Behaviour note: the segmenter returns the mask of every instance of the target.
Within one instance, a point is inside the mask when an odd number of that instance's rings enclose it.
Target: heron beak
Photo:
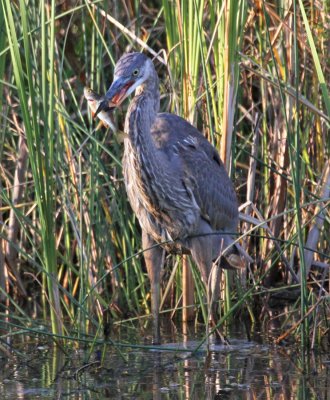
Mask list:
[[[109,109],[109,103],[112,103],[110,109],[112,109],[119,106],[122,102],[127,96],[128,91],[134,83],[135,81],[120,77],[114,81],[106,93],[103,99],[99,103],[98,107],[95,113],[94,118],[96,117],[98,113],[105,109]]]
[[[108,102],[105,100],[101,100],[100,102],[99,100],[98,106],[93,116],[93,119],[95,119],[100,112],[105,111],[108,107]]]

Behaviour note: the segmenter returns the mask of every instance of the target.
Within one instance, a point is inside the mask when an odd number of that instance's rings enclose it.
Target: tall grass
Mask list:
[[[0,286],[3,316],[11,314],[11,321],[24,326],[31,324],[35,318],[46,324],[50,316],[50,331],[60,335],[75,328],[81,337],[98,328],[107,313],[114,320],[133,319],[150,312],[149,284],[140,251],[140,228],[127,202],[121,168],[121,143],[106,129],[96,131],[83,97],[83,86],[86,84],[103,93],[112,81],[114,63],[125,50],[164,52],[161,56],[168,61],[166,66],[154,59],[161,79],[162,110],[178,113],[198,127],[220,152],[233,177],[241,205],[251,198],[253,205],[243,209],[241,232],[248,235],[242,240],[248,252],[257,262],[241,277],[230,272],[223,281],[225,304],[221,303],[222,323],[239,312],[251,319],[269,318],[262,299],[287,294],[299,301],[300,307],[294,305],[300,315],[300,338],[305,345],[313,329],[321,333],[326,329],[326,321],[316,310],[330,311],[323,298],[329,293],[325,283],[329,280],[329,199],[326,195],[329,179],[329,98],[327,84],[324,78],[329,71],[326,61],[327,2],[299,2],[289,9],[284,1],[274,6],[264,2],[220,1],[162,2],[149,9],[136,1],[131,8],[123,9],[116,3],[84,1],[73,6],[65,2],[13,2],[3,0],[0,9],[0,25],[3,30],[0,39],[1,206]],[[181,306],[181,267],[171,271],[176,259],[168,257],[164,274],[163,293],[163,310],[172,312]],[[193,270],[195,285],[194,299],[198,312],[196,322],[206,317],[201,286],[197,272]],[[28,163],[21,163],[17,158],[22,152],[20,137],[27,139]],[[303,260],[307,249],[314,253],[309,266]],[[118,126],[122,127],[125,110],[116,113]],[[10,263],[7,245],[15,250],[15,257]],[[18,197],[14,185],[23,187]],[[309,240],[317,229],[318,240]],[[256,163],[249,163],[252,152]],[[306,243],[313,243],[313,248],[306,249]],[[15,174],[25,178],[15,181]]]
[[[30,157],[29,157],[32,175],[35,186],[35,198],[38,208],[38,217],[40,224],[36,233],[41,236],[42,245],[40,261],[44,270],[47,283],[52,331],[57,334],[62,334],[62,316],[57,275],[57,261],[55,245],[55,211],[56,193],[54,185],[55,176],[54,172],[54,146],[56,138],[54,124],[54,93],[56,76],[54,69],[55,33],[54,29],[55,19],[55,2],[52,3],[49,10],[45,3],[41,9],[40,21],[41,27],[40,47],[30,41],[29,34],[31,30],[27,14],[28,10],[24,2],[20,1],[15,17],[12,9],[13,5],[10,1],[4,1],[3,6],[8,42],[10,50],[12,63],[22,116],[24,126],[23,131],[26,136]],[[20,52],[16,27],[16,23],[20,23],[23,42],[21,46],[24,52]],[[35,69],[37,63],[36,56],[39,51],[41,52],[41,70]],[[36,85],[40,87],[42,94],[41,99],[37,99],[34,94]],[[49,23],[46,27],[46,13],[47,9]]]

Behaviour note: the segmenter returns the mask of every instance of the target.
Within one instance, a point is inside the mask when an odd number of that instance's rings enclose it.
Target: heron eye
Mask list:
[[[132,74],[134,76],[138,76],[139,72],[139,70],[137,69],[135,69]]]

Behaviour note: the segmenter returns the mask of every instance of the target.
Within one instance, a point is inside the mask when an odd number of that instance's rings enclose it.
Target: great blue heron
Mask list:
[[[124,142],[123,166],[126,189],[131,206],[138,218],[142,229],[142,243],[147,270],[151,285],[152,312],[154,321],[153,339],[155,343],[160,343],[159,317],[160,281],[163,258],[163,246],[167,250],[173,252],[183,251],[191,254],[199,269],[208,294],[208,299],[218,296],[218,279],[213,279],[213,283],[209,283],[213,262],[221,254],[221,247],[225,248],[234,242],[232,238],[227,232],[236,232],[238,220],[238,208],[236,195],[232,183],[216,150],[196,128],[179,116],[168,113],[158,113],[160,100],[158,77],[152,61],[142,53],[128,53],[121,57],[115,67],[113,83],[100,103],[96,114],[110,105],[118,106],[136,89],[135,95],[130,104],[126,115],[125,131],[128,135]],[[161,247],[155,244],[165,242]]]

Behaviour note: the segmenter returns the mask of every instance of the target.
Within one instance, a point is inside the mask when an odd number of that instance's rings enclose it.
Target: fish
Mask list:
[[[98,107],[99,103],[103,100],[103,97],[92,89],[88,87],[84,87],[84,95],[87,101],[93,117],[94,117],[95,112]],[[102,124],[106,127],[110,127],[111,130],[116,133],[118,130],[114,124],[111,118],[111,114],[114,108],[110,106],[99,112],[97,116],[101,121],[101,122],[95,129],[99,129]]]

